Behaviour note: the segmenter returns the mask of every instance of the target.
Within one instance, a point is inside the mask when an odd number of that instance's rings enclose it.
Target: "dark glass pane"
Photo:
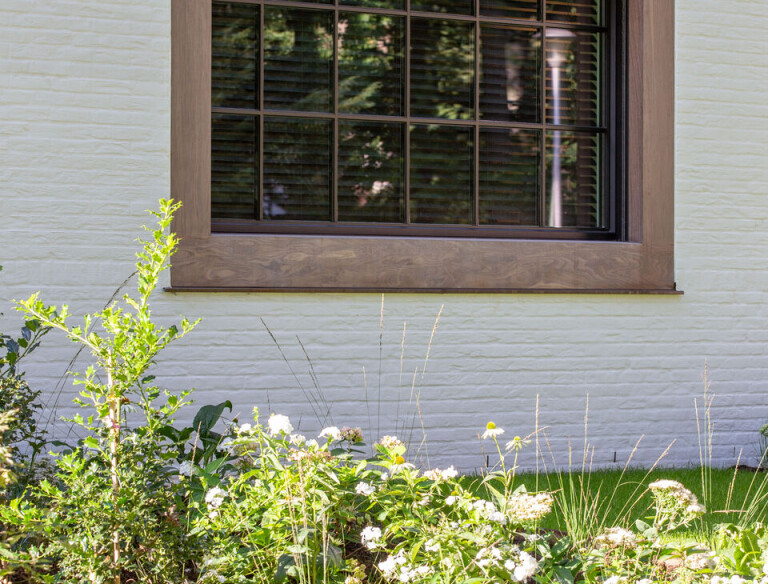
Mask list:
[[[473,142],[474,128],[431,125],[413,125],[410,130],[410,210],[412,223],[453,224],[470,224],[473,219]]]
[[[538,225],[538,213],[540,162],[540,131],[534,130],[483,128],[480,133],[479,190],[480,224],[489,225]]]
[[[596,134],[561,131],[548,131],[546,137],[547,147],[547,195],[546,224],[551,227],[570,227],[599,228],[606,227],[601,188],[601,170],[600,166],[601,154],[601,137]]]
[[[592,25],[596,25],[600,24],[601,0],[547,0],[546,8],[548,21],[554,21]]]
[[[212,114],[211,170],[211,204],[212,218],[223,218],[256,219],[258,206],[258,155],[257,117],[245,116]]]
[[[333,101],[333,14],[329,12],[267,6],[265,12],[264,48],[265,54],[264,79],[264,107],[268,109],[278,109],[323,112],[331,112]]]
[[[541,0],[480,0],[480,11],[481,15],[486,16],[503,17],[519,19],[536,20],[540,18],[540,10]]]
[[[259,6],[227,2],[213,2],[212,23],[212,105],[221,107],[258,108],[259,26]]]
[[[547,74],[547,97],[546,122],[554,124],[598,125],[600,117],[599,105],[600,83],[600,34],[583,33],[562,29],[548,28],[546,44]]]
[[[411,0],[411,10],[416,11],[422,11],[448,13],[454,14],[471,15],[473,12],[474,0]]]
[[[265,117],[264,125],[264,220],[304,220],[331,221],[332,147],[332,123],[328,120]]]
[[[390,222],[403,222],[403,164],[404,124],[390,123],[339,121],[339,154],[338,221]]]
[[[411,115],[423,117],[439,117],[451,119],[472,119],[474,115],[474,27],[472,23],[432,19],[421,19],[413,18],[411,25]]]
[[[339,13],[339,112],[344,113],[373,113],[381,115],[404,115],[404,18],[360,13]]]
[[[403,10],[405,7],[405,0],[340,0],[340,5],[345,5],[360,6],[378,8],[398,10]]]
[[[540,42],[535,29],[482,26],[481,31],[481,45],[480,116],[484,119],[507,121],[536,122],[540,121]]]

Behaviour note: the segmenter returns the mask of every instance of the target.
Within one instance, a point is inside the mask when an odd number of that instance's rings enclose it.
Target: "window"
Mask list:
[[[174,227],[183,239],[172,273],[173,289],[520,291],[673,291],[672,216],[673,5],[671,1],[585,2],[546,0],[344,0],[319,2],[174,0],[172,74],[172,194],[185,203]]]

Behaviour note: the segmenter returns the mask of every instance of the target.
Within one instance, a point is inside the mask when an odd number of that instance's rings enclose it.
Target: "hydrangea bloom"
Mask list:
[[[294,429],[287,416],[278,414],[272,414],[268,421],[268,430],[270,435],[275,436],[279,434],[290,434]]]

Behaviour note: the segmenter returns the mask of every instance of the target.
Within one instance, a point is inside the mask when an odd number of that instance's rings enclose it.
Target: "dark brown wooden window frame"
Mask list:
[[[429,237],[410,237],[212,232],[210,189],[211,161],[211,0],[172,0],[171,147],[171,194],[184,204],[172,226],[182,240],[171,270],[171,289],[197,291],[232,290],[265,291],[402,291],[471,292],[604,292],[675,293],[673,248],[674,240],[674,0],[627,0],[628,33],[627,166],[627,232],[625,241],[588,241]]]

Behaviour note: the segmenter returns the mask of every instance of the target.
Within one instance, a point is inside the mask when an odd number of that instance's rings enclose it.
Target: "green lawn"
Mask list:
[[[700,468],[684,469],[659,469],[649,473],[641,469],[629,469],[624,474],[619,470],[599,470],[588,473],[539,474],[522,474],[517,476],[515,485],[524,484],[528,491],[547,490],[556,494],[556,506],[540,527],[549,530],[573,531],[583,528],[589,524],[607,527],[618,525],[627,526],[650,515],[651,497],[646,485],[656,480],[664,478],[678,481],[692,491],[707,508],[707,513],[702,519],[689,526],[690,537],[695,537],[699,534],[706,537],[717,524],[744,521],[765,521],[768,514],[768,474],[742,470],[735,474],[733,469],[706,471],[708,495],[704,496],[702,485],[702,473]],[[480,477],[467,477],[465,485],[480,496],[485,496]],[[753,501],[752,513],[745,512],[750,506]]]

